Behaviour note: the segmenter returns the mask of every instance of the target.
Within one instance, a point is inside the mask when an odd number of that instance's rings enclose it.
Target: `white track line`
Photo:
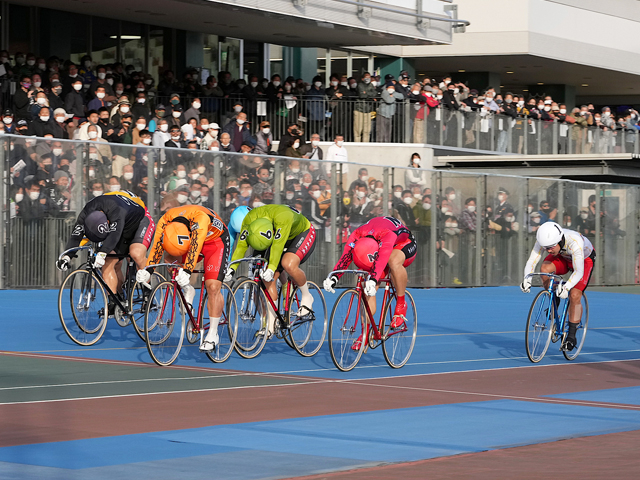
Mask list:
[[[640,410],[640,406],[629,405],[616,403],[605,403],[565,399],[558,399],[547,397],[528,397],[509,395],[492,394],[475,392],[470,392],[450,390],[438,389],[419,387],[401,386],[377,384],[371,383],[362,383],[360,382],[356,385],[363,385],[375,387],[392,388],[423,391],[471,396],[480,396],[496,398],[501,398],[518,400],[567,404],[576,405],[597,406],[621,408],[635,410]]]
[[[11,405],[33,404],[85,400],[94,400],[120,398],[169,394],[187,393],[210,392],[215,391],[230,390],[273,387],[284,387],[302,385],[331,382],[331,380],[323,380],[321,379],[318,381],[303,382],[287,384],[260,385],[239,386],[204,389],[199,389],[176,391],[168,391],[143,393],[123,394],[99,396],[87,397],[81,397],[61,399],[38,400],[32,401],[4,402],[0,404],[0,406]]]

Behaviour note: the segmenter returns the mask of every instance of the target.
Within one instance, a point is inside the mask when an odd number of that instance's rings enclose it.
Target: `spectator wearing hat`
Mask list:
[[[51,201],[56,211],[59,215],[64,216],[71,210],[71,199],[72,197],[70,187],[70,177],[68,173],[62,170],[57,170],[54,174],[53,181],[54,179],[54,186],[51,191]]]
[[[173,105],[171,112],[171,117],[168,121],[170,126],[176,126],[180,127],[186,122],[184,118],[182,106],[178,104],[179,105]]]
[[[56,79],[51,81],[51,89],[47,96],[49,102],[49,106],[53,109],[62,108],[64,107],[64,101],[62,97],[62,85],[60,81]]]
[[[131,112],[135,120],[143,116],[147,125],[151,117],[151,112],[148,100],[145,91],[138,91],[136,95],[135,101],[131,108]]]
[[[392,123],[393,116],[396,114],[396,101],[404,101],[404,96],[395,90],[395,84],[389,79],[381,95],[382,99],[379,106],[376,118],[376,141],[378,142],[387,143],[391,141]]]
[[[374,99],[377,94],[375,86],[372,83],[370,72],[365,72],[362,77],[361,81],[357,86],[357,98],[354,110],[354,142],[369,142],[371,129],[371,112],[373,108]]]
[[[51,132],[55,138],[68,139],[69,135],[67,128],[66,117],[66,111],[62,108],[56,108],[53,113],[53,117],[50,128]]]
[[[494,210],[494,218],[493,220],[497,222],[500,218],[504,216],[506,211],[509,210],[513,213],[513,207],[508,203],[509,191],[503,187],[499,187],[497,195],[497,204]]]
[[[273,154],[273,137],[271,131],[270,124],[267,120],[260,123],[260,128],[256,136],[256,145],[254,149],[254,153],[262,155],[266,155]]]
[[[218,142],[219,137],[220,133],[220,128],[218,124],[213,122],[209,124],[209,127],[200,144],[200,148],[203,150],[210,150],[214,142]]]
[[[2,121],[4,128],[4,132],[7,134],[15,134],[17,125],[14,120],[13,112],[9,109],[5,109],[2,116]]]
[[[123,96],[113,108],[110,115],[111,123],[115,126],[119,126],[122,122],[125,115],[131,115],[131,104],[128,98]]]
[[[162,104],[158,104],[155,109],[155,116],[149,121],[148,128],[150,132],[154,133],[158,127],[161,120],[165,118],[166,114],[166,107]]]
[[[182,107],[181,102],[181,98],[179,94],[177,93],[173,93],[170,95],[170,99],[169,101],[170,105],[169,106],[173,109],[178,106]],[[182,108],[180,111],[183,112]]]

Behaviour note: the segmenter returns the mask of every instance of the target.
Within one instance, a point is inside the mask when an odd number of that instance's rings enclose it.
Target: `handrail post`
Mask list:
[[[595,190],[596,201],[595,210],[595,245],[596,255],[600,257],[600,261],[596,262],[595,275],[595,282],[598,286],[602,284],[602,273],[604,254],[603,248],[604,246],[604,238],[601,234],[602,224],[600,215],[601,209],[601,196],[602,194],[601,185],[596,185]]]
[[[4,138],[0,138],[0,167],[1,165],[0,178],[0,290],[5,288],[4,274],[5,260],[4,253],[6,248],[9,244],[9,240],[6,236],[5,222],[10,221],[11,207],[9,195],[5,191],[5,181],[7,185],[9,185],[10,177],[8,165],[5,153],[6,143]]]
[[[431,181],[432,189],[431,227],[430,232],[430,263],[429,274],[431,282],[430,286],[434,287],[437,286],[437,277],[438,263],[436,243],[437,243],[437,217],[438,215],[436,198],[437,194],[438,176],[440,172],[433,172]]]
[[[389,215],[389,181],[390,183],[389,167],[383,167],[383,197],[382,201],[383,209],[383,213],[385,216]]]
[[[475,242],[475,256],[476,260],[475,265],[475,285],[480,287],[483,283],[483,252],[484,248],[483,235],[484,220],[486,177],[485,175],[479,175],[476,180],[476,219]]]
[[[149,212],[152,217],[154,217],[156,213],[155,204],[156,193],[155,188],[156,181],[155,180],[155,168],[156,160],[160,165],[160,155],[156,155],[156,151],[151,151],[147,148],[145,148],[147,155],[148,160],[147,169],[147,200],[146,205]]]
[[[331,168],[330,188],[332,192],[330,210],[330,235],[334,238],[330,238],[327,244],[330,250],[329,255],[329,261],[331,265],[335,265],[337,262],[336,244],[339,237],[337,217],[338,215],[338,204],[341,200],[338,194],[337,172],[336,163],[332,161]],[[320,168],[325,168],[321,166]]]

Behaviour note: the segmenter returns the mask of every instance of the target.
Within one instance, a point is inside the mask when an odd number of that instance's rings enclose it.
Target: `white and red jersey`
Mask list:
[[[353,257],[353,249],[357,240],[363,237],[370,237],[378,241],[379,247],[378,254],[373,264],[372,276],[378,281],[382,276],[387,265],[390,256],[395,246],[405,242],[413,237],[411,231],[400,221],[393,217],[387,216],[385,217],[376,217],[358,228],[349,236],[345,250],[333,270],[343,270],[348,268],[352,261]],[[339,279],[343,274],[336,274]]]
[[[569,289],[573,288],[582,278],[584,274],[584,260],[594,254],[594,247],[588,239],[576,231],[566,229],[562,229],[564,242],[558,256],[570,261],[572,265],[573,272],[566,284]],[[536,242],[524,270],[524,276],[534,272],[536,266],[546,249]]]

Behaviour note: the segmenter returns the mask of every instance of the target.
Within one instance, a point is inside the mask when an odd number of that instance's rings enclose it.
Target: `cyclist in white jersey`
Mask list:
[[[589,240],[576,231],[564,229],[555,222],[546,222],[539,227],[536,234],[537,241],[526,264],[524,271],[525,278],[520,286],[521,290],[525,293],[530,292],[531,282],[527,275],[534,272],[543,252],[548,252],[540,269],[541,273],[554,273],[558,275],[563,275],[571,271],[573,272],[566,283],[556,291],[559,298],[564,299],[569,298],[569,330],[565,344],[565,348],[570,351],[575,347],[576,343],[575,333],[582,316],[582,295],[589,283],[593,269],[596,255],[594,248]],[[548,288],[550,278],[542,277],[545,288]]]

